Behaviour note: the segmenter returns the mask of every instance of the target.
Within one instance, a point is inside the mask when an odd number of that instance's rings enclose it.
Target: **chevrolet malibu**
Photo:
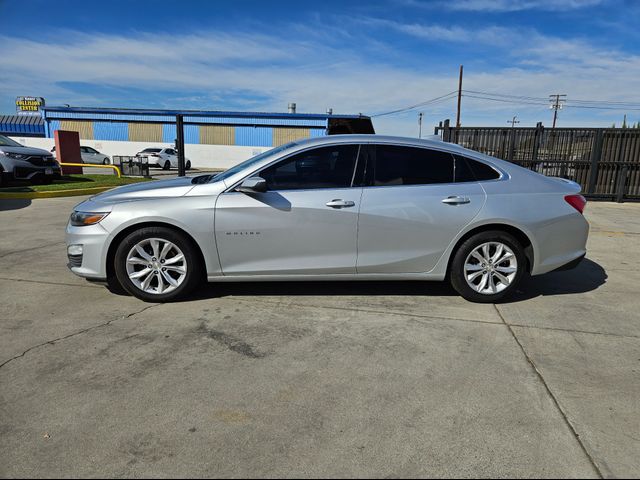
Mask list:
[[[536,275],[577,265],[584,256],[589,226],[582,214],[586,202],[576,183],[563,179],[546,177],[510,163],[443,142],[369,135],[340,135],[298,141],[269,150],[220,174],[189,177],[119,187],[96,196],[74,207],[66,230],[67,251],[71,272],[91,280],[114,282],[144,301],[163,302],[183,297],[203,282],[302,280],[449,280],[459,295],[474,302],[495,302],[514,292],[524,275]]]

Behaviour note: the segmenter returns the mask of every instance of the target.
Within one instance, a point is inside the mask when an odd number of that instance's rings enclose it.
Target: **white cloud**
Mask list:
[[[366,35],[334,37],[333,32],[319,31],[315,37],[302,29],[299,35],[264,34],[205,32],[183,35],[154,34],[122,35],[87,35],[69,32],[41,40],[27,40],[0,35],[0,58],[4,59],[0,79],[0,90],[8,97],[25,94],[43,96],[52,104],[126,106],[123,99],[135,89],[143,94],[173,91],[181,93],[160,103],[167,108],[193,108],[194,97],[198,107],[225,109],[232,103],[225,96],[240,98],[250,110],[284,111],[288,101],[298,102],[299,111],[322,112],[329,106],[337,113],[373,113],[391,110],[441,95],[457,88],[457,64],[466,60],[453,58],[448,66],[429,62],[429,50],[453,41],[476,48],[484,42],[491,54],[501,58],[501,68],[490,65],[491,56],[484,66],[474,58],[466,59],[473,65],[465,69],[464,89],[544,97],[551,93],[568,93],[570,97],[615,100],[637,98],[636,82],[640,75],[640,57],[594,45],[583,39],[566,40],[542,35],[535,31],[486,26],[475,30],[458,26],[408,24],[372,19],[354,19],[343,29],[357,31],[371,29],[372,42]],[[463,121],[468,124],[499,124],[517,113],[525,124],[547,119],[548,112],[544,106],[514,105],[463,98]],[[394,48],[375,36],[375,28],[392,28],[430,44],[424,52],[400,52],[409,60],[392,62]],[[417,134],[417,111],[408,114],[374,119],[378,132],[402,134]],[[610,124],[612,115],[621,115],[625,112],[589,112],[589,116],[567,109],[560,117],[576,123],[597,125]],[[455,114],[455,102],[450,101],[425,108],[425,126]],[[97,86],[112,92],[112,99],[99,98],[73,85],[77,82]],[[371,57],[366,49],[383,45],[385,55]]]
[[[604,4],[608,0],[447,0],[440,2],[435,2],[415,0],[406,0],[401,3],[416,7],[435,7],[458,11],[489,12],[512,12],[530,10],[553,11],[566,11],[586,8]]]

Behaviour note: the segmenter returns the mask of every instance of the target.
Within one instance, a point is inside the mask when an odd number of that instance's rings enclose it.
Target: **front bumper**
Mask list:
[[[45,165],[41,166],[33,165],[27,162],[20,162],[20,165],[15,165],[12,172],[15,179],[20,180],[32,180],[37,177],[44,178],[50,178],[57,179],[61,177],[61,169],[57,163],[54,165]]]
[[[106,280],[107,276],[106,267],[106,260],[109,234],[99,223],[95,225],[78,227],[68,224],[66,230],[66,245],[69,262],[67,266],[76,275],[94,280]],[[82,255],[69,255],[68,248],[72,245],[82,245]]]

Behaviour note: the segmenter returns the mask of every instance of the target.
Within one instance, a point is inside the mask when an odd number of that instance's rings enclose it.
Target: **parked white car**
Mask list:
[[[147,148],[136,154],[137,157],[148,157],[149,166],[155,166],[167,170],[171,168],[178,168],[178,158],[176,150],[172,148]],[[189,159],[185,158],[185,167],[188,171],[191,167],[191,163]]]
[[[109,156],[103,154],[91,147],[85,146],[80,146],[81,156],[83,163],[92,164],[107,165],[111,164],[111,160]],[[51,153],[56,157],[56,148],[55,146],[51,149]]]

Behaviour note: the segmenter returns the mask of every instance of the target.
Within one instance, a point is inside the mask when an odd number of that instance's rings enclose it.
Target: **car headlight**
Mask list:
[[[0,155],[2,155],[6,156],[10,158],[17,159],[22,159],[27,157],[27,155],[19,154],[17,153],[0,151]]]
[[[83,212],[75,211],[71,214],[70,221],[71,225],[76,226],[85,226],[97,224],[107,216],[110,212]]]

